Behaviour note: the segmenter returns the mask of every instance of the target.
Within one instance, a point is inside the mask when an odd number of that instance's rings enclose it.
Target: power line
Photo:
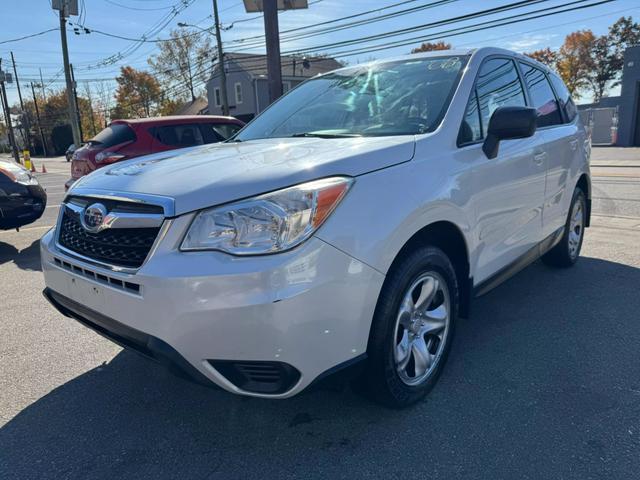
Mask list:
[[[1,41],[0,40],[0,44],[5,44],[20,41],[31,38],[39,36],[50,32],[57,31],[60,29],[56,27],[39,32],[12,39]]]

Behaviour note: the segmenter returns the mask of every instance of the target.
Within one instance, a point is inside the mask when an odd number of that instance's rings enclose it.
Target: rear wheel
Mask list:
[[[569,213],[560,242],[542,257],[543,262],[549,265],[559,267],[569,267],[575,264],[579,257],[584,237],[584,230],[586,225],[587,213],[586,198],[584,192],[578,187],[574,192]]]
[[[392,268],[383,287],[375,312],[369,346],[369,362],[366,377],[367,386],[375,399],[388,406],[399,408],[413,404],[424,397],[434,386],[441,372],[450,349],[458,307],[458,287],[455,272],[448,258],[439,248],[422,247],[407,255]]]

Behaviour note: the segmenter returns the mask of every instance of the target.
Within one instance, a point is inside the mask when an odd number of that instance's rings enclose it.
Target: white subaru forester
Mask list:
[[[589,138],[567,89],[556,74],[529,58],[498,48],[431,52],[349,67],[310,79],[288,93],[227,142],[152,155],[103,168],[77,182],[65,197],[56,226],[40,240],[47,299],[60,311],[118,343],[135,350],[193,378],[239,394],[273,398],[288,398],[336,372],[360,365],[358,376],[376,399],[390,406],[406,406],[422,398],[433,386],[445,364],[458,318],[467,316],[472,297],[483,294],[540,256],[549,265],[566,267],[576,263],[590,215]]]

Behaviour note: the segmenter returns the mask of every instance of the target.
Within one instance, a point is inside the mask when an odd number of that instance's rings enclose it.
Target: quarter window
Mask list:
[[[508,59],[497,58],[486,61],[480,69],[476,82],[476,90],[478,97],[480,111],[483,136],[486,136],[490,118],[493,113],[498,107],[509,106],[526,106],[525,96],[523,90],[514,62]]]
[[[528,88],[532,102],[532,106],[536,108],[538,114],[537,123],[537,127],[543,127],[562,124],[562,120],[557,101],[553,91],[543,71],[528,64],[520,63],[524,78]]]
[[[462,145],[472,143],[481,140],[483,136],[479,113],[477,96],[475,90],[474,90],[471,95],[467,106],[465,115],[458,136],[458,145]]]
[[[577,115],[578,111],[569,91],[561,79],[554,74],[550,74],[550,78],[559,100],[560,107],[564,110],[567,121],[572,122]]]

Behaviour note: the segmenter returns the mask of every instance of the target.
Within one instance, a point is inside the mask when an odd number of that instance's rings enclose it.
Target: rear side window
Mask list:
[[[125,124],[112,124],[100,132],[87,143],[94,145],[98,145],[104,147],[111,147],[126,142],[135,141],[136,137],[135,133],[129,125]]]
[[[214,124],[212,123],[205,123],[201,125],[206,143],[213,143],[227,140],[241,129],[241,127],[235,124],[227,123]]]
[[[490,117],[498,107],[509,106],[526,106],[524,92],[514,62],[509,59],[497,58],[486,61],[480,69],[476,82],[476,89],[480,110],[483,136],[486,136]]]
[[[179,147],[187,147],[205,144],[203,138],[197,124],[183,124],[181,125],[171,125],[156,127],[149,131],[156,140],[165,145]]]
[[[478,101],[475,89],[471,95],[467,106],[465,115],[459,131],[458,140],[458,145],[460,146],[466,144],[473,143],[481,140],[483,136],[478,105]]]
[[[562,80],[553,73],[550,78],[557,95],[560,103],[560,107],[565,113],[566,118],[568,122],[573,121],[576,116],[578,112],[577,108],[572,98],[570,93]]]
[[[528,88],[533,106],[537,111],[537,127],[543,127],[562,124],[562,119],[556,98],[547,78],[543,71],[528,64],[524,63],[520,63],[524,78]]]

